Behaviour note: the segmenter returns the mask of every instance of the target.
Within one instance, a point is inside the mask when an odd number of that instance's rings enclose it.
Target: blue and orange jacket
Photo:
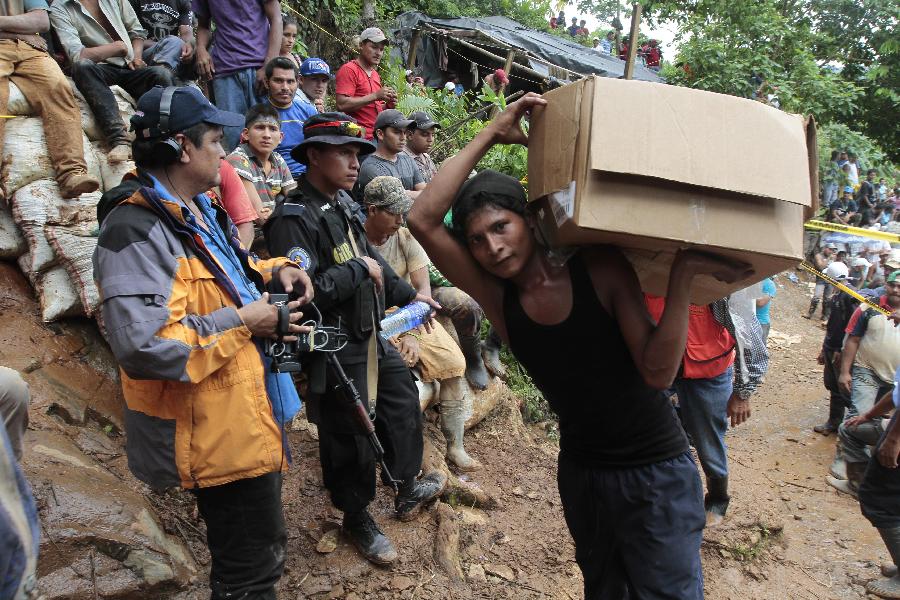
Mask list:
[[[180,485],[187,488],[214,486],[285,469],[288,462],[283,450],[281,431],[275,420],[265,386],[264,367],[259,350],[237,312],[242,303],[236,287],[202,241],[187,225],[180,204],[162,199],[147,180],[130,173],[120,186],[106,193],[97,209],[102,227],[93,259],[94,277],[102,299],[101,316],[108,340],[120,367],[125,402],[126,447],[129,467],[137,478],[158,489]],[[218,224],[229,235],[247,274],[261,291],[277,268],[289,262],[285,259],[255,260],[240,246],[236,229],[222,207],[215,204]]]

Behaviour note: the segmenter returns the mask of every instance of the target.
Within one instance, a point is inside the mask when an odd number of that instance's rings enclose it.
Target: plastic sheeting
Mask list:
[[[603,54],[561,37],[548,33],[532,30],[510,19],[500,16],[477,18],[433,18],[418,12],[410,11],[397,16],[398,29],[395,36],[401,53],[405,58],[412,35],[412,29],[427,23],[442,29],[455,30],[478,31],[495,40],[530,53],[554,65],[584,75],[596,75],[619,78],[624,74],[625,62],[614,56]],[[439,46],[433,37],[421,35],[417,54],[417,61],[427,85],[434,87],[442,85],[444,80],[439,68]],[[663,81],[657,73],[636,63],[633,77],[638,80],[658,82]],[[529,60],[526,66],[548,77],[559,76],[552,67],[536,60]],[[456,48],[462,54],[473,54],[473,59],[483,64],[488,59],[469,50]],[[502,56],[506,54],[505,50],[495,48],[488,50]]]

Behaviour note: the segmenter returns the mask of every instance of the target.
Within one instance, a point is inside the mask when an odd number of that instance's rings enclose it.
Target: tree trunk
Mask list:
[[[375,21],[375,0],[363,0],[362,9],[362,21],[365,27],[369,27],[374,25]]]

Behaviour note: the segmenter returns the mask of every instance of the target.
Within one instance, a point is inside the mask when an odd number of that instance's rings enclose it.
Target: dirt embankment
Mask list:
[[[40,569],[42,591],[50,598],[204,598],[208,557],[203,542],[203,525],[195,515],[190,494],[153,495],[128,474],[121,430],[121,397],[114,379],[114,366],[92,323],[81,321],[49,326],[42,323],[26,283],[10,265],[0,265],[0,275],[7,284],[0,294],[0,363],[24,371],[33,393],[32,422],[26,440],[25,467],[39,501],[43,524]],[[315,434],[306,428],[289,433],[296,461],[285,479],[284,502],[289,534],[287,563],[279,598],[427,598],[581,598],[581,582],[556,489],[556,447],[540,425],[524,427],[514,400],[505,397],[496,411],[467,435],[467,449],[485,465],[484,471],[471,476],[493,508],[463,506],[475,498],[458,494],[404,525],[392,519],[388,488],[381,487],[372,511],[400,552],[399,564],[389,570],[369,566],[337,532],[341,516],[333,510],[322,487]],[[706,532],[703,550],[706,597],[711,599],[864,598],[863,583],[877,576],[878,564],[888,557],[874,529],[862,518],[855,502],[832,491],[824,482],[835,439],[815,435],[810,429],[827,415],[827,399],[815,359],[823,332],[817,323],[799,318],[806,305],[807,288],[781,277],[773,307],[772,362],[767,380],[755,401],[752,421],[729,433],[733,501],[725,526]],[[442,435],[429,423],[430,462],[441,464]]]

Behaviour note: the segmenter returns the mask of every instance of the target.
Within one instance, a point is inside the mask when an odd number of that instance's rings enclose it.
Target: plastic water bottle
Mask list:
[[[381,321],[381,336],[386,339],[390,338],[410,330],[427,321],[433,309],[429,304],[421,301],[415,301],[399,309]]]

